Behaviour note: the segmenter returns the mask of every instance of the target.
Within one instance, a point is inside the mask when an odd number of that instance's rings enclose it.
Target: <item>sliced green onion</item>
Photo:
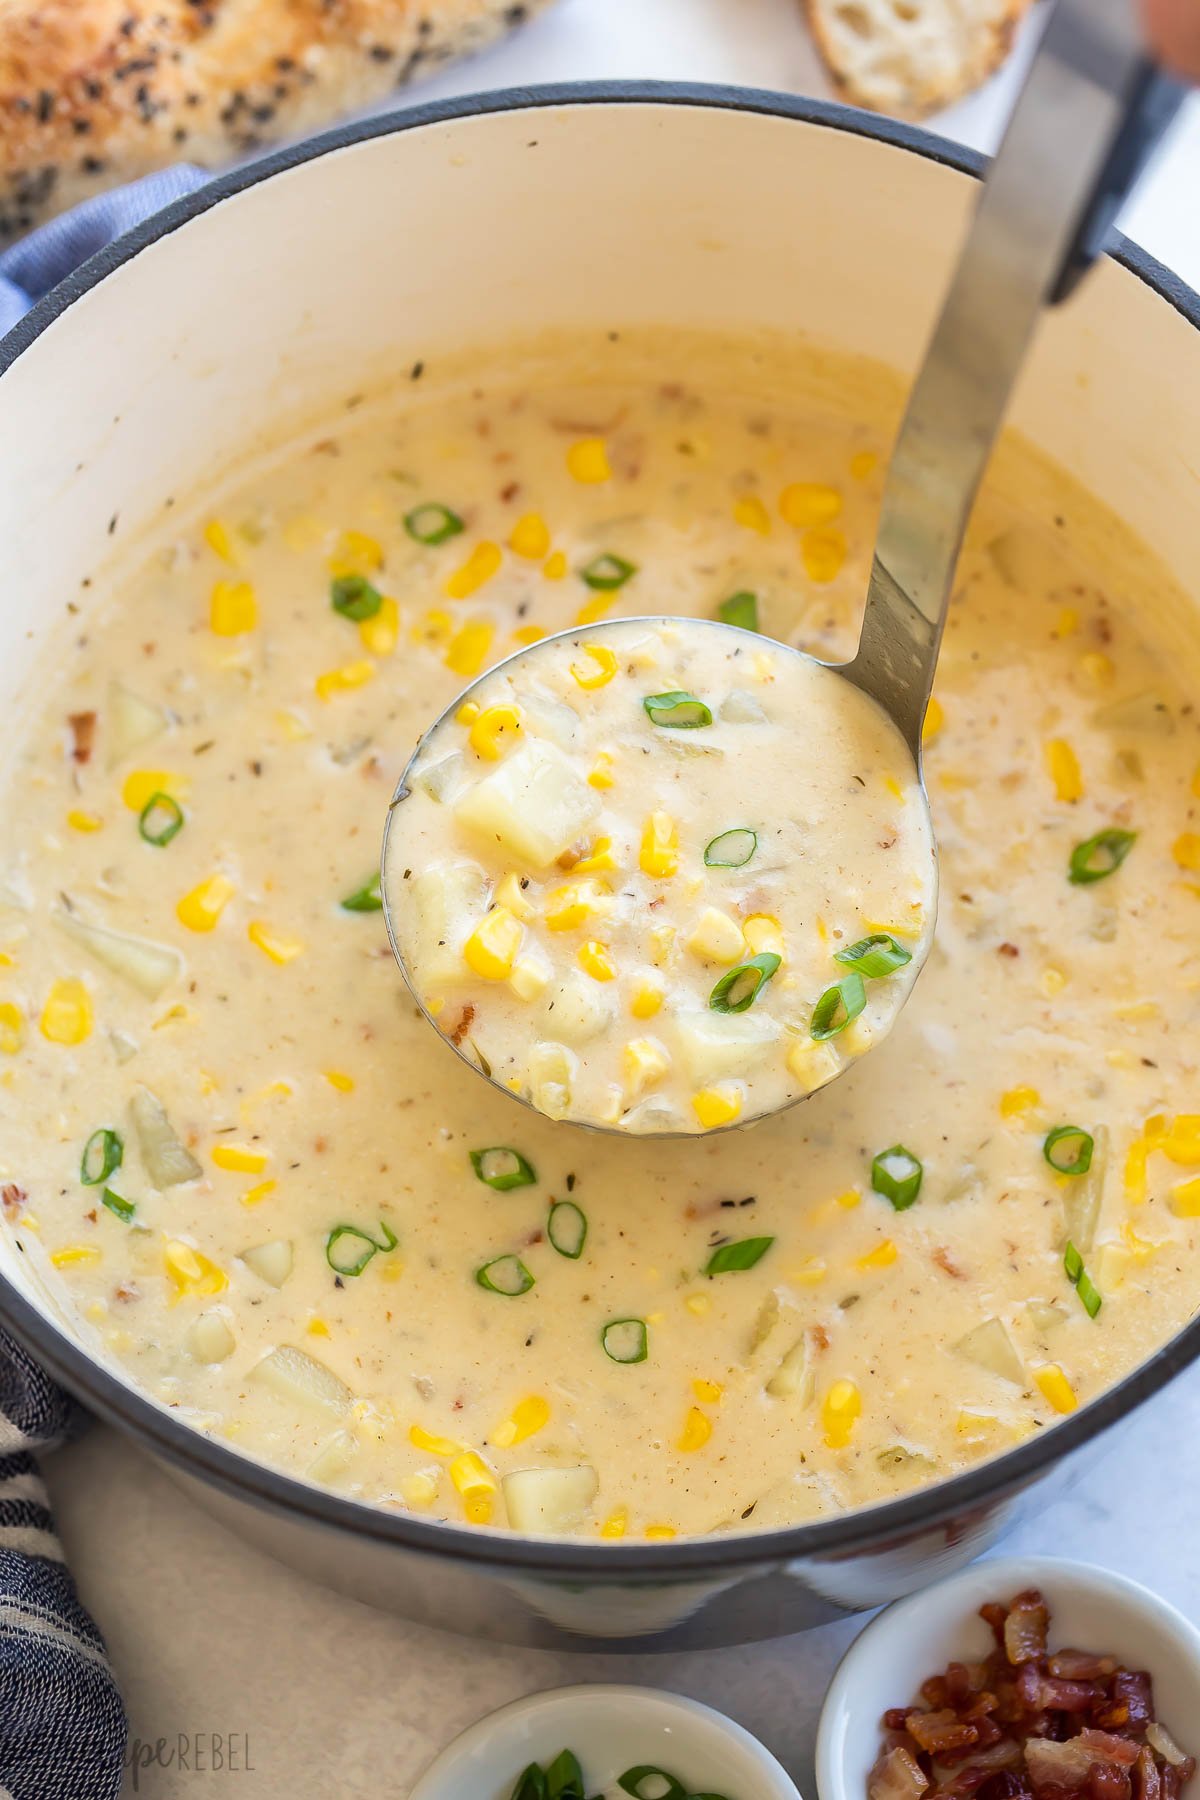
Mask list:
[[[714,985],[709,998],[709,1009],[724,1014],[745,1012],[756,1000],[761,990],[781,966],[781,958],[777,953],[764,952],[727,971]]]
[[[619,1787],[637,1800],[689,1800],[688,1791],[673,1775],[655,1765],[636,1765],[617,1778]]]
[[[1064,1254],[1064,1268],[1068,1279],[1075,1288],[1084,1307],[1090,1318],[1095,1319],[1102,1305],[1102,1297],[1086,1271],[1081,1254],[1073,1243],[1068,1240]]]
[[[517,1297],[530,1290],[535,1284],[535,1278],[517,1256],[510,1254],[492,1260],[478,1269],[475,1276],[477,1283],[486,1290],[507,1297]]]
[[[510,1800],[548,1800],[546,1777],[540,1765],[533,1763],[522,1771],[513,1790]]]
[[[810,1036],[817,1041],[826,1041],[836,1036],[858,1017],[865,1007],[866,993],[862,975],[854,970],[823,993],[814,1007],[810,1024]]]
[[[705,847],[703,859],[707,867],[739,868],[745,866],[755,854],[758,844],[756,833],[751,828],[744,827],[730,829],[713,838]]]
[[[124,1222],[129,1223],[134,1217],[136,1210],[136,1205],[106,1186],[101,1196],[102,1204],[110,1211]]]
[[[446,506],[435,502],[421,504],[404,515],[404,526],[409,536],[415,541],[427,546],[437,546],[464,531],[464,521]]]
[[[570,1750],[564,1749],[546,1768],[546,1786],[547,1800],[586,1800],[582,1772],[578,1759]]]
[[[834,960],[855,969],[862,976],[876,979],[884,977],[912,961],[911,953],[888,933],[876,933],[862,939],[851,945],[834,953]]]
[[[1043,1146],[1043,1158],[1058,1173],[1069,1176],[1084,1176],[1091,1167],[1094,1145],[1094,1137],[1082,1128],[1072,1125],[1054,1127],[1046,1136]]]
[[[377,1241],[361,1228],[346,1224],[337,1225],[329,1233],[326,1244],[326,1259],[332,1269],[340,1276],[359,1276],[379,1251],[395,1249],[398,1240],[385,1223],[381,1222],[379,1227],[383,1239]]]
[[[160,790],[152,795],[139,815],[138,825],[140,835],[145,842],[156,847],[166,847],[183,828],[184,816],[182,809],[174,798]]]
[[[359,889],[341,900],[340,905],[342,909],[354,912],[363,913],[381,910],[383,905],[380,886],[381,878],[378,871]]]
[[[87,1141],[82,1154],[80,1168],[80,1180],[84,1186],[102,1185],[122,1165],[124,1148],[122,1137],[110,1128],[102,1128],[93,1132]]]
[[[560,1255],[577,1261],[583,1252],[588,1230],[587,1218],[581,1208],[572,1201],[555,1201],[550,1208],[547,1225],[547,1235],[552,1246]]]
[[[710,708],[689,691],[674,690],[643,698],[643,706],[652,723],[662,728],[691,729],[712,725],[712,714]]]
[[[759,628],[758,619],[758,603],[756,594],[750,591],[739,591],[720,603],[717,609],[718,618],[726,624],[757,632]]]
[[[610,1321],[601,1330],[601,1342],[606,1355],[616,1363],[630,1365],[644,1362],[648,1356],[648,1327],[646,1321],[640,1318],[627,1318]]]
[[[594,591],[607,592],[619,590],[637,571],[637,565],[617,555],[605,552],[600,554],[578,572],[587,586]]]
[[[775,1240],[773,1236],[761,1236],[733,1242],[721,1246],[714,1250],[702,1273],[710,1277],[727,1272],[741,1272],[754,1267],[772,1246]]]
[[[1068,877],[1071,884],[1081,885],[1090,884],[1106,878],[1120,867],[1136,840],[1137,833],[1117,828],[1106,828],[1073,848],[1070,856]]]
[[[330,592],[331,606],[339,615],[355,622],[362,622],[376,616],[382,604],[382,595],[364,576],[353,574],[335,577],[331,583]]]
[[[871,1177],[873,1190],[888,1199],[897,1212],[907,1210],[917,1200],[923,1180],[923,1166],[920,1160],[899,1143],[875,1156],[872,1162]]]
[[[469,1152],[471,1162],[478,1179],[496,1191],[506,1191],[536,1183],[537,1179],[536,1171],[520,1153],[508,1147],[494,1147]]]

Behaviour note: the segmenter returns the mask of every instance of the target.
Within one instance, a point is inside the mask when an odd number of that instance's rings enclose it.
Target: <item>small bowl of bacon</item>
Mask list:
[[[1167,1602],[1125,1576],[1079,1563],[1030,1558],[987,1561],[886,1609],[857,1638],[834,1677],[822,1715],[817,1744],[817,1783],[821,1800],[1200,1800],[1200,1781],[1193,1782],[1200,1745],[1200,1633]]]

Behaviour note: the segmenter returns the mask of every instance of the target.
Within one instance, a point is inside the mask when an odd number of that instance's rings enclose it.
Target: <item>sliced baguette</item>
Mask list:
[[[818,49],[841,96],[859,106],[905,118],[917,119],[948,105],[975,89],[1000,67],[1010,50],[1015,30],[1031,0],[803,0],[809,25]]]

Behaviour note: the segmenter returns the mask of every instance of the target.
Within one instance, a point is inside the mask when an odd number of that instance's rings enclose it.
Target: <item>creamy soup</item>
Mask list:
[[[597,626],[530,649],[481,682],[424,741],[389,822],[383,881],[398,946],[422,1003],[453,1043],[464,1045],[481,1068],[548,1116],[649,1134],[706,1131],[753,1119],[819,1088],[887,1032],[927,951],[937,886],[927,809],[912,760],[896,727],[859,689],[816,662],[718,622],[650,620]]]
[[[1196,1071],[1200,833],[1200,749],[1182,652],[1168,661],[1151,639],[1180,603],[1159,566],[1068,481],[1011,447],[967,549],[927,729],[926,768],[941,856],[941,907],[931,956],[889,1038],[820,1093],[748,1130],[672,1140],[588,1134],[517,1104],[440,1043],[398,976],[379,909],[378,848],[392,787],[420,733],[488,663],[545,634],[639,611],[712,617],[731,594],[755,594],[760,632],[837,661],[854,646],[893,398],[877,405],[872,371],[713,344],[602,339],[441,379],[434,365],[396,397],[353,406],[191,512],[180,502],[146,552],[65,601],[27,711],[8,728],[0,824],[0,1184],[6,1221],[33,1271],[68,1297],[86,1342],[196,1428],[345,1493],[454,1522],[642,1539],[796,1521],[880,1500],[1042,1432],[1122,1375],[1193,1313],[1200,1232],[1200,1099]],[[607,556],[637,570],[619,588],[593,588],[578,573]],[[361,582],[381,595],[370,616],[353,616]]]

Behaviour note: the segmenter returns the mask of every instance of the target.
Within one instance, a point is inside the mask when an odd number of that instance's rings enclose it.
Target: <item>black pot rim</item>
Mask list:
[[[1026,1442],[943,1482],[867,1508],[783,1529],[663,1543],[607,1543],[536,1539],[420,1519],[333,1494],[252,1459],[182,1422],[94,1359],[0,1275],[0,1318],[55,1376],[94,1411],[163,1459],[231,1497],[308,1524],[337,1528],[365,1539],[515,1576],[591,1582],[636,1577],[670,1581],[849,1555],[942,1528],[950,1540],[965,1515],[992,1507],[1046,1468],[1108,1429],[1200,1357],[1200,1318],[1194,1319],[1128,1376],[1077,1412]],[[499,90],[417,105],[338,127],[219,176],[159,212],[88,259],[32,308],[0,341],[0,377],[65,311],[126,262],[226,199],[326,154],[387,135],[497,113],[567,106],[642,104],[761,114],[865,137],[977,178],[986,164],[982,155],[914,126],[822,100],[742,87],[640,80],[559,84]],[[1199,329],[1200,296],[1154,258],[1124,238],[1116,239],[1112,258]]]

